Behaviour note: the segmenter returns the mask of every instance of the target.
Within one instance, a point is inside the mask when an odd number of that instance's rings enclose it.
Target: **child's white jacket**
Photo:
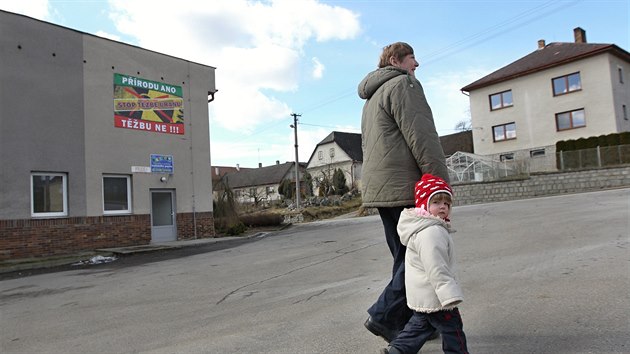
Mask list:
[[[415,311],[426,313],[452,309],[463,301],[463,293],[456,279],[454,246],[451,234],[450,224],[438,217],[434,217],[422,209],[411,208],[403,210],[401,214],[397,228],[402,244],[407,247],[405,262],[405,282],[408,307]]]

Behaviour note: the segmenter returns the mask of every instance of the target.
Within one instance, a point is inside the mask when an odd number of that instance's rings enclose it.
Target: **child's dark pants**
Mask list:
[[[441,335],[444,353],[453,353],[468,354],[466,339],[463,329],[463,325],[459,311],[456,307],[455,309],[446,311],[440,311],[433,313],[420,313],[414,311],[412,316],[402,332],[390,343],[389,353],[394,354],[417,354],[436,328]]]

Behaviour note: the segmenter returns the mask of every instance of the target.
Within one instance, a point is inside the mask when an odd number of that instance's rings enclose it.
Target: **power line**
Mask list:
[[[575,0],[568,2],[561,2],[559,7],[550,10],[540,15],[535,14],[559,3],[555,0],[551,0],[508,19],[474,34],[464,38],[423,56],[423,58],[428,58],[428,60],[423,60],[423,66],[427,66],[434,62],[464,50],[475,46],[488,40],[509,32],[524,25],[535,21],[568,7],[583,1],[584,0]],[[304,108],[301,112],[310,112],[352,95],[356,95],[356,89],[354,88],[342,94],[322,102]],[[517,22],[522,19],[530,17],[536,15],[537,16],[526,21],[510,27],[497,33],[492,33],[504,27]],[[481,39],[473,42],[470,41],[481,36]],[[488,36],[483,37],[486,33]]]
[[[507,33],[526,24],[536,21],[556,12],[577,4],[584,0],[564,1],[560,2],[553,0],[547,2],[533,8],[520,13],[497,24],[464,38],[423,56],[423,58],[430,58],[427,60],[423,60],[423,66],[425,66],[466,49],[470,48],[496,37]],[[331,97],[325,100],[306,107],[300,111],[308,113],[352,95],[356,95],[356,88],[353,88]],[[266,127],[250,135],[256,135],[275,127],[280,124],[287,124],[284,120],[277,124]],[[546,10],[554,5],[558,4],[562,5],[551,9],[539,15],[538,12]],[[511,24],[516,24],[497,33],[497,31]],[[319,126],[301,122],[302,125],[306,125]],[[471,42],[472,39],[480,38],[479,40]],[[324,127],[335,128],[327,126],[320,126]],[[522,19],[526,21],[518,22]]]

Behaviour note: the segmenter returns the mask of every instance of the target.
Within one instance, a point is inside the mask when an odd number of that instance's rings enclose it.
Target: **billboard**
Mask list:
[[[161,82],[157,82],[131,76],[114,73],[114,127],[170,134],[184,134],[184,121],[183,98],[181,86],[171,85]]]

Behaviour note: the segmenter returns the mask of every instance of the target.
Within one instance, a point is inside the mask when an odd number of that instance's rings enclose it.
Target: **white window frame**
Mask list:
[[[102,180],[102,205],[103,215],[113,215],[128,214],[132,213],[132,204],[131,181],[131,177],[127,175],[104,174]],[[105,193],[104,189],[105,185],[104,178],[125,178],[127,183],[127,200],[128,202],[127,209],[121,210],[105,210]]]
[[[31,216],[35,218],[58,217],[64,217],[68,216],[68,193],[67,174],[63,173],[37,172],[32,172],[30,176],[30,196],[31,212]],[[35,212],[34,203],[33,176],[43,176],[62,177],[63,194],[62,207],[63,210],[60,212]]]
[[[323,160],[323,151],[319,150],[321,151],[318,151],[318,160]]]

